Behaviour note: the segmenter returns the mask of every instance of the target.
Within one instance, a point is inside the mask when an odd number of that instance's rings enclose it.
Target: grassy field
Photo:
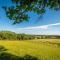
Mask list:
[[[19,56],[29,55],[34,56],[38,58],[38,60],[60,60],[60,40],[58,39],[42,39],[38,40],[31,40],[17,41],[0,41],[0,46],[3,46],[8,50],[6,51],[14,55]]]

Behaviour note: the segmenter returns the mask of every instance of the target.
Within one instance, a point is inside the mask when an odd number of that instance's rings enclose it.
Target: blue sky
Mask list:
[[[9,0],[0,0],[0,31],[4,30],[2,31],[6,30],[11,31],[18,33],[22,33],[33,34],[44,34],[53,35],[51,34],[56,35],[60,35],[60,11],[52,11],[47,9],[45,14],[44,14],[43,18],[39,19],[41,18],[38,19],[38,15],[33,13],[34,12],[30,13],[29,14],[30,18],[31,17],[29,20],[29,22],[24,22],[19,24],[13,25],[12,26],[12,21],[11,21],[6,17],[5,12],[2,8],[2,6],[10,6],[11,5],[11,1]]]

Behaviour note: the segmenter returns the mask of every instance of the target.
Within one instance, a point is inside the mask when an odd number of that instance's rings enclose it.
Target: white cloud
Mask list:
[[[54,23],[56,24],[51,24],[39,26],[31,27],[19,28],[17,29],[20,30],[35,30],[38,29],[36,30],[41,29],[45,30],[48,29],[50,27],[60,25],[60,23]]]

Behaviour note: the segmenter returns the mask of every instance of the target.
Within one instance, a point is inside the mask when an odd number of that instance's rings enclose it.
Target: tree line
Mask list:
[[[60,39],[60,36],[56,35],[35,35],[23,34],[18,34],[14,32],[8,31],[1,31],[0,34],[0,40],[27,40],[40,39]]]
[[[35,35],[35,38],[40,39],[60,39],[60,35]]]
[[[34,36],[25,34],[16,34],[15,32],[5,31],[1,31],[0,34],[0,40],[26,40],[31,39],[29,40],[34,39]]]

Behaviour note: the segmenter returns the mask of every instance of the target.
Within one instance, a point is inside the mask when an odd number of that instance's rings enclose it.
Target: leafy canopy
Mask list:
[[[6,12],[6,14],[9,19],[14,21],[14,24],[19,23],[24,21],[28,21],[29,19],[29,18],[28,12],[33,12],[38,14],[39,15],[44,14],[46,10],[46,8],[55,10],[59,10],[60,8],[60,0],[10,0],[13,2],[11,3],[15,5],[13,6],[14,5],[7,7],[8,6],[4,7]]]

